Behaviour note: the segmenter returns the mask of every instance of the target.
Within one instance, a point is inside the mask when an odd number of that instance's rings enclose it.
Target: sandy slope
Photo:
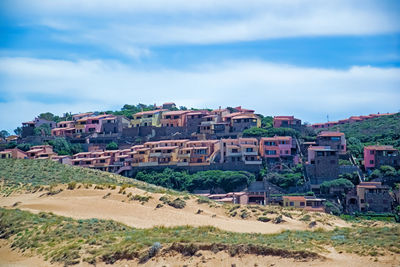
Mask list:
[[[243,232],[275,233],[285,229],[308,230],[308,223],[303,222],[285,217],[286,222],[281,224],[265,223],[256,221],[255,217],[244,220],[230,217],[226,214],[226,209],[219,207],[210,207],[206,204],[198,204],[194,198],[186,200],[187,206],[183,209],[176,209],[167,205],[160,208],[154,208],[161,203],[159,199],[163,194],[154,194],[133,188],[126,189],[126,195],[118,194],[118,189],[112,190],[78,189],[72,190],[66,190],[64,185],[64,191],[54,196],[41,196],[45,191],[36,193],[16,194],[6,197],[0,198],[0,206],[11,207],[18,202],[16,207],[36,213],[41,211],[52,212],[56,214],[76,218],[95,218],[110,219],[124,223],[130,226],[144,228],[152,227],[156,225],[174,226],[181,225],[211,225],[228,231]],[[279,257],[246,255],[232,258],[225,252],[213,253],[209,251],[200,251],[193,257],[185,257],[175,254],[160,255],[139,266],[231,266],[235,264],[239,266],[318,266],[324,267],[343,266],[361,267],[372,266],[398,266],[399,256],[389,256],[376,259],[371,257],[361,257],[354,255],[336,253],[333,248],[325,256],[326,260],[319,260],[304,262],[299,262],[292,259],[284,259]],[[39,257],[11,250],[5,241],[0,241],[0,266],[57,266],[44,261]],[[137,201],[128,200],[127,193],[153,196],[148,203],[141,204]],[[330,226],[319,225],[329,229],[335,226],[350,226],[342,220],[333,220],[329,217]],[[138,266],[137,261],[119,261],[114,266]],[[95,266],[110,266],[103,263],[99,263]],[[204,211],[200,214],[196,214],[199,209]],[[106,198],[102,198],[109,193],[112,194]],[[87,264],[80,264],[80,266],[90,266]],[[327,215],[321,214],[321,218]]]
[[[374,266],[393,267],[398,266],[399,257],[390,256],[377,258],[365,257],[360,257],[355,255],[343,254],[338,254],[332,248],[331,252],[325,255],[326,259],[322,260],[316,260],[307,262],[270,256],[261,256],[247,255],[232,258],[225,252],[219,252],[215,254],[209,251],[198,251],[194,257],[184,257],[181,255],[174,254],[160,255],[141,265],[136,261],[118,261],[113,266],[119,267],[134,266],[153,267],[164,266],[168,267],[195,266],[220,266],[225,267],[238,266],[272,266],[276,267],[283,266],[293,266],[304,267],[308,266],[321,267],[331,267],[342,266],[361,267]],[[52,264],[43,260],[41,257],[33,256],[28,253],[23,253],[12,250],[5,240],[0,240],[0,266],[5,267],[58,267],[63,266],[58,264]],[[111,266],[104,263],[97,263],[96,267],[104,267]],[[86,267],[93,266],[86,263],[82,263],[74,266],[81,266]]]
[[[161,208],[156,209],[157,204],[161,203],[159,200],[161,194],[155,194],[147,193],[139,189],[129,188],[126,193],[145,195],[147,194],[153,197],[150,201],[142,205],[137,201],[129,201],[126,195],[118,194],[118,189],[114,190],[104,190],[84,189],[66,190],[54,196],[41,196],[43,192],[32,194],[21,194],[15,195],[5,198],[0,198],[0,206],[5,206],[9,207],[19,201],[18,208],[34,212],[44,211],[79,219],[93,218],[110,219],[121,222],[130,226],[141,228],[149,228],[158,225],[170,226],[189,225],[196,226],[211,225],[224,230],[241,232],[275,233],[285,229],[298,230],[303,230],[308,228],[307,223],[285,217],[286,222],[281,224],[265,223],[257,221],[254,218],[245,220],[238,218],[233,218],[226,215],[226,210],[222,208],[211,208],[206,204],[199,204],[193,199],[187,200],[187,206],[183,209],[178,209],[165,205]],[[339,226],[346,226],[345,222],[339,220],[332,225]],[[102,199],[107,193],[111,193],[110,198]],[[196,214],[199,209],[204,211],[200,214]]]

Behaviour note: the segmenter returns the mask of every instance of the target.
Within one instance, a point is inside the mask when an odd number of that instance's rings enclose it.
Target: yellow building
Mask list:
[[[162,109],[158,109],[160,110],[146,111],[140,112],[133,115],[133,119],[131,120],[131,124],[133,127],[146,126],[151,126],[158,127],[162,126],[160,121],[162,117],[162,113],[168,110]]]

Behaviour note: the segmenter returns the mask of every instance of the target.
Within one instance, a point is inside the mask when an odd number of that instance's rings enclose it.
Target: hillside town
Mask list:
[[[282,116],[264,117],[253,110],[240,107],[219,108],[214,110],[177,108],[174,103],[165,103],[160,106],[147,107],[129,116],[113,114],[106,112],[91,112],[76,114],[66,114],[57,120],[52,120],[42,115],[23,123],[17,135],[9,135],[2,139],[0,158],[50,160],[74,166],[96,169],[134,178],[137,173],[154,171],[161,172],[167,168],[177,171],[192,173],[215,170],[228,171],[244,171],[255,175],[255,180],[237,187],[231,192],[227,192],[220,188],[196,188],[193,193],[221,202],[239,204],[277,205],[315,211],[321,211],[341,213],[391,213],[399,203],[400,189],[393,184],[387,183],[384,176],[373,175],[385,168],[395,172],[394,176],[399,176],[400,160],[399,150],[390,145],[375,144],[364,146],[362,160],[358,159],[348,150],[347,137],[338,127],[389,116],[395,116],[395,113],[380,113],[363,116],[355,116],[334,122],[307,124],[300,119],[293,116]],[[54,143],[61,140],[79,148],[77,153],[70,151],[56,151]],[[278,181],[289,177],[297,177],[294,183],[284,186]],[[265,135],[256,133],[261,130],[270,131]]]

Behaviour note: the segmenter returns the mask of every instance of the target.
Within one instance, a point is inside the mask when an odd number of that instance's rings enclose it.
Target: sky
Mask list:
[[[40,113],[48,111],[58,115],[90,111],[118,110],[125,104],[174,102],[179,106],[211,108],[240,106],[253,109],[264,115],[293,115],[310,123],[341,119],[354,115],[400,111],[400,1],[340,0],[330,1],[308,0],[201,0],[144,0],[0,0],[0,128],[12,132],[21,122],[31,120]]]

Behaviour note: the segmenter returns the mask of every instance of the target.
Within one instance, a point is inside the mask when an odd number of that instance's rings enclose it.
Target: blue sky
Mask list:
[[[333,120],[350,116],[380,112],[395,112],[400,110],[400,4],[396,1],[342,0],[330,1],[292,0],[247,0],[194,1],[172,0],[167,2],[159,0],[136,1],[120,0],[109,1],[103,0],[3,0],[0,4],[0,116],[0,129],[14,130],[22,121],[30,120],[38,113],[48,111],[55,113],[118,109],[124,104],[175,102],[179,105],[212,108],[243,105],[265,115],[295,115],[308,122],[324,122],[327,115]]]

